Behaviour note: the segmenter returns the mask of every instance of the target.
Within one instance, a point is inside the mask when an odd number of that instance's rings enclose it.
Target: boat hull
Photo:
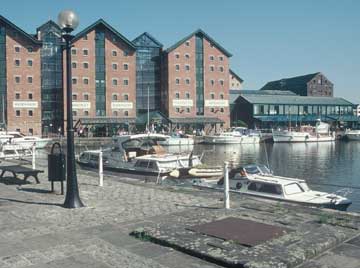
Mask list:
[[[322,136],[321,135],[315,136],[313,136],[307,133],[295,132],[273,132],[273,141],[276,143],[297,143],[318,142],[331,142],[335,141],[335,136],[326,135]]]
[[[219,136],[205,136],[204,139],[203,143],[208,144],[256,144],[260,143],[260,137],[256,136],[247,136],[231,137],[223,136],[225,137]]]
[[[171,137],[163,141],[158,141],[158,145],[159,144],[163,146],[183,146],[192,145],[194,144],[194,140],[191,138],[177,138]]]

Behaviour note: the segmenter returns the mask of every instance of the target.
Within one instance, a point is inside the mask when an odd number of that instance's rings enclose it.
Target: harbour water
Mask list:
[[[335,192],[346,188],[353,187],[347,195],[354,202],[347,210],[360,212],[360,142],[354,142],[339,141],[335,142],[288,144],[284,143],[248,145],[195,145],[194,150],[195,155],[204,152],[203,162],[209,165],[219,165],[225,161],[229,161],[236,165],[241,165],[254,163],[263,164],[269,164],[275,175],[294,177],[305,179],[311,188],[315,190],[330,192]]]

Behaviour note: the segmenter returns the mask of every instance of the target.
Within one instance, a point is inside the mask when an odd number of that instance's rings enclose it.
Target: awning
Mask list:
[[[327,116],[321,115],[323,116],[315,115],[290,115],[292,116],[286,115],[271,115],[267,116],[254,116],[254,118],[260,121],[265,122],[290,122],[288,121],[294,122],[298,121],[311,122],[311,121],[315,122],[319,119],[326,122],[332,121],[336,121],[332,118]]]
[[[170,118],[169,118],[172,123],[177,124],[202,124],[206,123],[209,124],[224,123],[224,121],[218,118],[212,117],[190,117],[176,118],[172,117]]]
[[[335,121],[350,122],[360,122],[360,117],[358,117],[354,115],[339,115],[335,116],[330,116],[328,117]]]
[[[151,111],[153,112],[149,112],[149,118],[150,122],[158,122],[163,124],[167,124],[171,122],[164,114],[158,111]],[[136,124],[147,124],[148,116],[147,112],[142,114],[139,114],[136,119]]]
[[[137,118],[125,118],[107,117],[96,117],[92,118],[79,118],[75,125],[75,126],[82,125],[111,125],[128,124],[135,123],[136,119]]]

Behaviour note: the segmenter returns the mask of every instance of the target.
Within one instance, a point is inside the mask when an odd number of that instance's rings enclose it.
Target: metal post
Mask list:
[[[99,186],[101,186],[102,188],[103,184],[103,153],[101,148],[100,147],[99,158]]]
[[[36,147],[35,142],[32,146],[32,169],[36,169],[36,155],[35,157],[36,151]]]
[[[66,94],[67,106],[67,182],[66,195],[64,205],[65,208],[79,208],[84,206],[80,198],[79,194],[77,178],[75,163],[74,144],[74,131],[73,126],[72,103],[72,88],[71,65],[71,44],[70,44],[72,37],[69,32],[66,32],[63,36],[66,42],[66,81],[67,89]]]
[[[224,164],[224,208],[226,209],[230,209],[230,204],[229,187],[229,177],[228,166],[228,162],[225,161]]]
[[[147,92],[148,96],[147,101],[147,118],[148,132],[150,132],[150,124],[149,109],[150,111],[149,106],[149,85],[148,83]]]

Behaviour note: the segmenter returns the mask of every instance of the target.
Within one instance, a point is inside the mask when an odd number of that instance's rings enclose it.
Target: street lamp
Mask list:
[[[72,87],[71,64],[71,45],[70,43],[73,37],[70,33],[78,26],[79,22],[77,15],[73,11],[69,10],[63,10],[58,16],[58,23],[63,32],[62,35],[66,43],[65,47],[66,51],[66,82],[67,88],[66,92],[67,100],[67,167],[67,184],[66,195],[64,205],[65,208],[79,208],[84,206],[80,198],[79,193],[76,171],[75,163],[74,144],[74,131],[73,127],[72,104]]]

